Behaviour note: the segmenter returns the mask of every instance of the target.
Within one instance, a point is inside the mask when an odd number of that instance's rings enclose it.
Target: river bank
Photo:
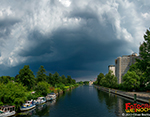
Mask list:
[[[135,94],[136,96],[136,101],[147,103],[150,103],[150,93],[146,92],[127,92],[115,89],[113,89],[105,87],[94,85],[94,87],[99,88],[97,89],[101,90],[111,93],[122,96],[128,98],[133,99],[134,102],[135,100]]]

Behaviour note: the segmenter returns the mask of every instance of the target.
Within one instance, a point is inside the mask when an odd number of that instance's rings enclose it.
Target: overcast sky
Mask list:
[[[71,77],[77,80],[93,80],[101,72],[105,74],[108,72],[108,65],[115,64],[115,59],[120,56],[132,54],[134,52],[138,53],[140,44],[144,40],[143,36],[145,32],[150,26],[150,0],[0,0],[0,76],[5,75],[14,76],[18,74],[20,69],[22,69],[24,65],[29,65],[31,70],[33,71],[35,75],[41,65],[43,65],[47,72],[55,73],[57,71],[61,75],[71,75]]]

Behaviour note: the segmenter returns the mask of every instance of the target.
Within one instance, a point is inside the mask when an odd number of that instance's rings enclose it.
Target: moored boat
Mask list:
[[[22,115],[24,116],[31,115],[34,113],[35,113],[36,108],[32,108],[32,109],[26,111],[22,111],[19,113],[17,114],[19,115],[23,116]]]
[[[32,100],[30,101],[28,101],[20,107],[21,112],[22,111],[26,111],[31,109],[35,107],[36,105],[34,101]]]
[[[48,95],[47,93],[46,100],[48,101],[56,99],[56,94],[54,93],[49,93]]]
[[[16,111],[15,113],[15,106],[0,106],[0,117],[7,117],[15,115]]]
[[[42,104],[46,102],[46,98],[44,97],[38,97],[37,102],[36,100],[36,105]]]

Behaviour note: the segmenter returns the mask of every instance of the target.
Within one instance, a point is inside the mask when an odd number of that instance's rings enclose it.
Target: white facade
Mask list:
[[[115,75],[115,65],[110,65],[108,66],[108,70],[110,70],[114,72],[111,74]]]

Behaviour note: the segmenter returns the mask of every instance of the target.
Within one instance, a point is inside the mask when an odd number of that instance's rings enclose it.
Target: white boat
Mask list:
[[[15,106],[0,106],[0,117],[7,117],[12,116],[16,114],[15,110]]]
[[[46,98],[44,97],[38,97],[37,102],[36,100],[36,105],[42,104],[46,102]]]
[[[23,115],[24,116],[31,115],[36,112],[35,111],[36,108],[32,108],[32,109],[25,111],[21,111],[23,112],[18,113],[18,115]]]
[[[56,99],[56,94],[54,93],[49,93],[51,94],[47,94],[46,99],[48,101]]]
[[[34,101],[32,100],[30,101],[28,101],[20,107],[21,112],[22,111],[26,111],[31,109],[35,107],[36,105]]]

